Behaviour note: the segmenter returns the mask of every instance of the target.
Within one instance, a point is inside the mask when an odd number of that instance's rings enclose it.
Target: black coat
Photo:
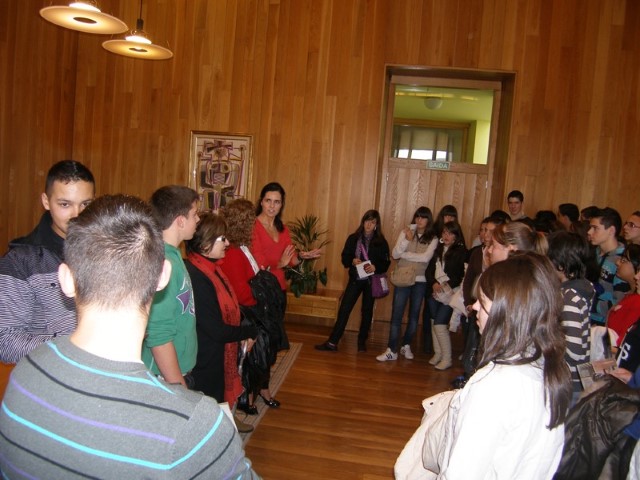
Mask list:
[[[604,470],[609,473],[604,478],[620,478],[615,473],[620,467],[628,469],[630,455],[636,441],[629,442],[630,437],[625,436],[623,429],[631,423],[640,410],[640,390],[635,390],[613,377],[608,377],[604,386],[579,401],[571,410],[565,422],[565,442],[561,460],[553,480],[596,479]],[[621,478],[626,478],[623,473]]]
[[[375,274],[381,274],[387,272],[390,265],[390,252],[388,243],[384,237],[374,237],[371,241],[367,251],[367,255],[369,259],[375,267]],[[353,265],[353,261],[356,256],[358,237],[357,233],[352,233],[347,239],[341,254],[341,260],[344,267],[349,269],[349,275],[351,281],[358,278],[356,267]],[[364,256],[360,253],[359,258],[365,260]]]
[[[465,261],[467,257],[467,251],[465,246],[460,244],[453,244],[444,255],[445,262],[444,270],[449,278],[448,285],[453,289],[461,285],[465,271]],[[433,289],[433,285],[437,282],[435,278],[436,263],[442,252],[441,244],[437,249],[428,265],[425,273],[427,286],[426,294],[427,298],[432,295]]]
[[[214,286],[207,276],[188,261],[184,261],[190,277],[194,296],[198,350],[196,364],[192,372],[195,383],[195,389],[215,398],[219,402],[224,402],[224,347],[227,342],[233,342],[256,337],[258,333],[258,328],[252,325],[248,326],[234,326],[224,323]]]

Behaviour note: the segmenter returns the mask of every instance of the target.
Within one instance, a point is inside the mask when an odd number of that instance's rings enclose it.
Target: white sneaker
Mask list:
[[[388,361],[393,361],[397,360],[398,356],[398,354],[397,353],[393,353],[390,348],[387,348],[385,352],[381,354],[376,357],[377,361],[383,362]]]
[[[411,350],[410,345],[406,345],[402,346],[400,350],[400,354],[404,355],[406,359],[410,360],[414,359],[414,355]]]

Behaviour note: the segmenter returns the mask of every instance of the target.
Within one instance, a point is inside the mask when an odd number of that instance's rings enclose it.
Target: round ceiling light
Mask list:
[[[425,106],[429,109],[434,110],[441,108],[443,103],[443,98],[439,97],[430,96],[430,97],[425,98],[424,102]]]
[[[172,58],[173,54],[169,49],[156,45],[129,41],[127,40],[109,40],[102,43],[104,49],[116,54],[140,59],[161,60]]]
[[[118,34],[128,30],[127,25],[119,19],[110,15],[103,13],[98,8],[81,8],[69,6],[51,6],[40,9],[40,15],[46,20],[59,26],[70,29],[87,33],[102,34]]]

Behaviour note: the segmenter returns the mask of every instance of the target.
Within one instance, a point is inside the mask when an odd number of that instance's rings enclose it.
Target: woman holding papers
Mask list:
[[[374,300],[371,289],[371,275],[385,273],[390,266],[389,251],[389,246],[382,232],[380,214],[375,210],[368,210],[363,216],[357,230],[347,238],[341,256],[343,266],[349,270],[349,280],[342,297],[337,319],[329,339],[315,348],[322,351],[337,351],[337,346],[343,334],[351,312],[360,295],[362,294],[362,318],[358,338],[358,352],[366,352],[366,341],[368,337],[373,315]]]

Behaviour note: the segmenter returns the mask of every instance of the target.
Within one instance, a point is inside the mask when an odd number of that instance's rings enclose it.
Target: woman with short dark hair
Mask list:
[[[215,398],[219,402],[228,402],[232,407],[243,391],[241,380],[238,371],[238,346],[239,342],[255,338],[258,332],[256,326],[240,326],[240,310],[237,298],[229,280],[219,267],[218,260],[222,259],[229,244],[226,238],[226,225],[223,218],[212,213],[202,213],[193,238],[186,242],[188,258],[185,263],[191,279],[195,305],[198,348],[196,364],[192,372],[195,383],[195,389]]]

